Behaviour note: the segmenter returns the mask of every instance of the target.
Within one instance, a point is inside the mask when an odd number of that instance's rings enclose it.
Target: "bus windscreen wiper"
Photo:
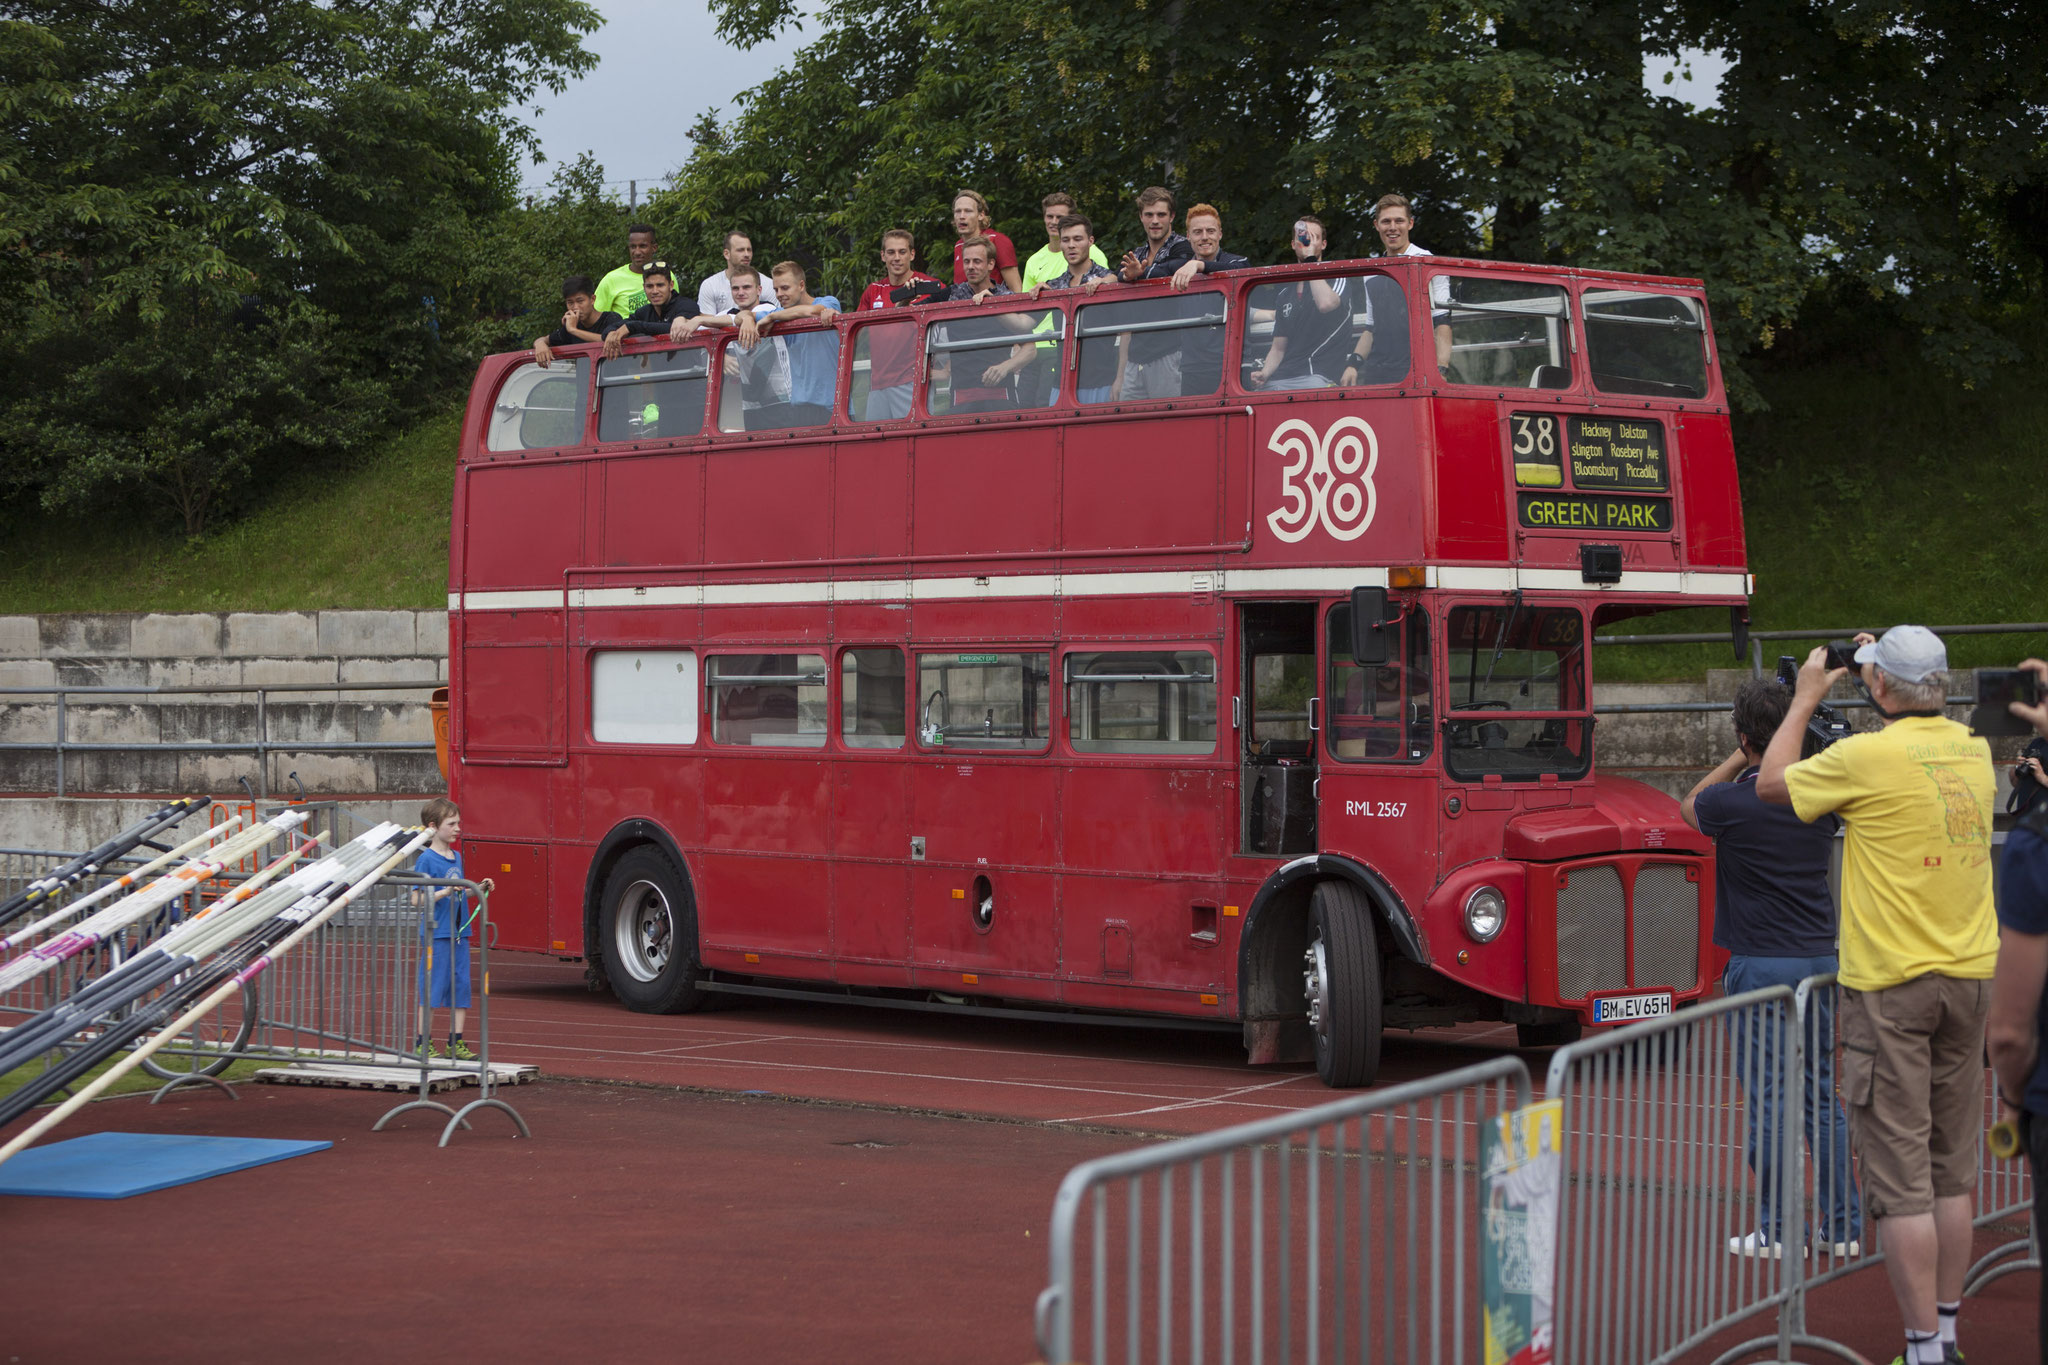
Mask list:
[[[1522,605],[1522,595],[1519,588],[1513,593],[1513,604],[1497,635],[1494,650],[1484,682],[1489,685],[1493,679],[1494,671],[1503,655],[1505,642],[1518,618]]]

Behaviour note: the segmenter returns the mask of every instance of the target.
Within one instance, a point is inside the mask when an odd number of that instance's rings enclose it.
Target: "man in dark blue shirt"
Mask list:
[[[1716,840],[1716,902],[1713,941],[1731,954],[1722,982],[1724,994],[1733,995],[1836,971],[1837,914],[1828,879],[1838,820],[1829,815],[1808,825],[1788,807],[1763,802],[1754,786],[1761,757],[1786,713],[1791,693],[1773,679],[1746,681],[1735,698],[1734,719],[1739,748],[1682,799],[1681,812],[1690,825]],[[1780,1186],[1797,1176],[1777,1169],[1784,1139],[1778,1081],[1780,1049],[1789,1044],[1783,1005],[1771,1005],[1735,1015],[1735,1064],[1747,1097],[1748,1160],[1758,1179],[1761,1224],[1757,1231],[1730,1240],[1732,1254],[1781,1256],[1784,1204],[1799,1205],[1802,1192]],[[1848,1126],[1835,1090],[1833,997],[1832,989],[1814,993],[1804,1092],[1805,1138],[1814,1156],[1816,1203],[1825,1221],[1818,1239],[1840,1257],[1859,1254],[1861,1212],[1851,1173]]]
[[[2001,932],[1987,1025],[1987,1044],[2001,1099],[2000,1119],[2021,1125],[2033,1173],[2034,1225],[2039,1230],[2048,1218],[2048,1098],[2048,799],[2033,802],[2008,835],[2002,862],[1997,909]],[[2029,720],[2041,736],[2048,739],[2048,706],[2014,702],[2009,709]],[[2038,1340],[2048,1361],[2048,1292],[2039,1296]],[[2022,666],[2048,684],[2048,663],[2030,658]]]

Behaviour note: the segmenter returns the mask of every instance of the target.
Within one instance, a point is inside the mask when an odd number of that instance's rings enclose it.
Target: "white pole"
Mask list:
[[[0,1149],[2,1164],[105,1090],[241,989],[242,985],[294,948],[298,942],[364,893],[431,838],[432,830],[421,829],[393,855],[345,893],[204,999]]]

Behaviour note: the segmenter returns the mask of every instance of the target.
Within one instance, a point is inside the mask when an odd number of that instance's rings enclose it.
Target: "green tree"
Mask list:
[[[704,235],[733,220],[785,252],[808,247],[840,290],[873,275],[876,237],[899,218],[944,252],[948,196],[962,182],[983,190],[1020,244],[1038,242],[1037,198],[1055,186],[1073,191],[1115,244],[1132,234],[1130,194],[1154,180],[1223,209],[1229,243],[1258,260],[1280,259],[1289,220],[1309,208],[1329,222],[1338,251],[1367,253],[1370,205],[1385,190],[1406,192],[1420,208],[1419,239],[1441,252],[1705,277],[1737,395],[1754,400],[1743,371],[1774,344],[1816,289],[1848,285],[1879,297],[1923,338],[1927,354],[1972,381],[2013,355],[1998,322],[2039,299],[2048,240],[2048,36],[1969,0],[1883,6],[1844,0],[1670,0],[1654,5],[1592,0],[1374,0],[1249,7],[1218,0],[1022,0],[994,11],[959,0],[829,0],[818,16],[823,31],[726,126],[700,122],[695,156],[657,210]],[[1645,62],[1717,52],[1729,62],[1716,106],[1701,110],[1644,87]],[[731,40],[762,42],[796,22],[793,0],[710,0]]]
[[[75,0],[0,0],[0,363],[7,488],[52,510],[98,506],[138,493],[168,499],[194,534],[279,461],[345,449],[458,374],[471,358],[447,343],[447,307],[467,269],[475,224],[512,204],[517,159],[533,140],[511,111],[593,64],[580,39],[600,21],[582,0],[254,0],[144,5]]]

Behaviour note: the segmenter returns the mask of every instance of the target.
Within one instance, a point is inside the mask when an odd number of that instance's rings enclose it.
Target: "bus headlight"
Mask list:
[[[1507,907],[1501,890],[1491,886],[1482,886],[1471,892],[1464,903],[1463,918],[1465,931],[1475,942],[1486,943],[1497,937],[1505,926]]]

